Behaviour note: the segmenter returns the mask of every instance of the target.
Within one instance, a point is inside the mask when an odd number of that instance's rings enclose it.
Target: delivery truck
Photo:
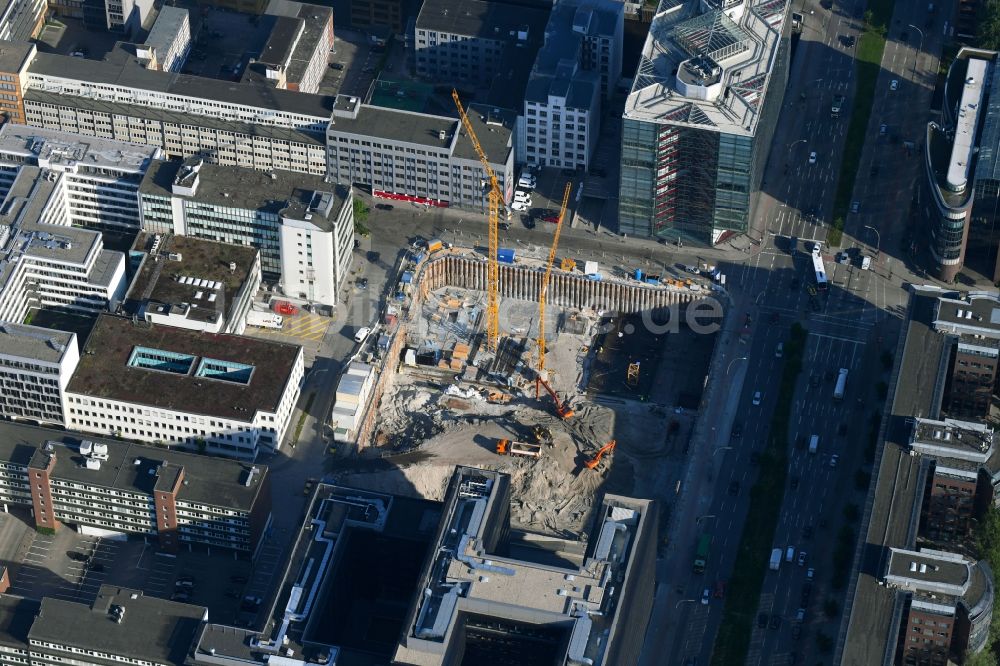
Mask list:
[[[252,326],[274,329],[282,329],[283,325],[283,317],[276,313],[268,311],[250,310],[247,314],[246,324]]]
[[[847,377],[848,377],[848,368],[841,368],[839,371],[834,391],[833,397],[835,401],[839,401],[843,399],[845,394]]]
[[[707,534],[703,534],[700,538],[697,547],[693,567],[693,572],[699,574],[704,572],[710,552],[711,535]]]
[[[782,548],[773,548],[770,559],[770,569],[774,571],[779,570],[782,557]]]

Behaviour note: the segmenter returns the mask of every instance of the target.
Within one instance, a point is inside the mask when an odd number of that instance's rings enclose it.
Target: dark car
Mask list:
[[[522,216],[522,221],[526,229],[531,229],[535,228],[535,223],[534,219],[530,216]]]
[[[77,551],[67,551],[67,557],[74,561],[78,561],[82,562],[88,560],[88,555]]]
[[[359,289],[366,289],[368,286],[368,279],[363,277],[356,280],[356,284]]]
[[[776,614],[772,614],[770,621],[770,628],[776,630],[780,628],[782,620],[780,615]]]
[[[814,532],[814,528],[810,525],[806,525],[803,529],[803,538],[809,539],[813,537]]]
[[[341,71],[344,69],[344,65],[342,63],[338,62],[333,62],[335,63],[330,63],[330,68],[331,68],[335,70]]]
[[[742,425],[740,422],[736,422],[733,426],[731,432],[731,436],[734,438],[741,438],[743,433],[742,429]]]
[[[798,488],[799,484],[799,477],[795,476],[791,478],[790,483],[791,489],[794,490]]]
[[[87,562],[87,567],[90,572],[99,573],[104,572],[105,568],[102,563],[91,560]]]
[[[797,640],[800,638],[802,629],[801,624],[796,623],[792,627],[792,639]]]
[[[738,494],[740,490],[740,485],[739,481],[734,480],[730,482],[728,489],[728,494],[734,496]]]
[[[758,628],[766,628],[768,622],[768,618],[767,614],[762,612],[758,614],[757,620],[757,624]]]
[[[394,206],[391,204],[380,203],[375,205],[375,209],[386,211],[390,211],[394,209]]]
[[[787,250],[789,253],[794,254],[797,249],[798,243],[798,239],[794,236],[788,237]]]

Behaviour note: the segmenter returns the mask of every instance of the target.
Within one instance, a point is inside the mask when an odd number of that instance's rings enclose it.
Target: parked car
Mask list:
[[[804,566],[807,558],[807,553],[804,551],[800,551],[798,555],[797,562],[798,566]]]
[[[776,614],[771,615],[770,625],[771,629],[776,630],[780,629],[782,619],[780,615]]]
[[[362,277],[357,279],[356,282],[357,287],[362,290],[367,288],[369,282],[367,278]]]
[[[335,70],[340,71],[344,70],[344,66],[342,63],[338,62],[332,62],[334,63],[330,63],[330,68],[334,69]]]
[[[527,210],[529,206],[525,202],[515,201],[510,204],[510,209],[514,211],[522,212]]]
[[[190,600],[190,595],[188,591],[182,590],[178,590],[173,593],[170,598],[171,601],[186,602]]]
[[[897,79],[893,79],[890,83],[890,90],[894,91],[898,90],[899,85],[899,81]]]
[[[380,203],[375,205],[375,208],[379,210],[390,211],[394,209],[394,205],[384,203]]]
[[[356,333],[354,337],[356,343],[363,343],[367,338],[370,334],[372,329],[369,327],[361,327]]]
[[[860,206],[860,201],[856,200],[853,200],[850,207],[850,212],[856,214],[859,212]]]
[[[85,554],[78,551],[67,551],[67,557],[74,561],[78,561],[82,562],[88,560],[88,555]]]

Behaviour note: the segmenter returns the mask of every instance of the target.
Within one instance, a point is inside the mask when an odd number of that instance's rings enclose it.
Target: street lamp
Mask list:
[[[916,78],[916,71],[917,61],[919,57],[920,52],[922,52],[922,45],[924,37],[924,34],[922,30],[913,24],[909,24],[908,27],[913,29],[917,31],[920,35],[919,47],[915,55],[913,69],[914,78]]]
[[[791,152],[795,145],[806,142],[808,140],[803,138],[804,139],[799,139],[789,144],[788,151],[789,149],[789,155],[791,155]]]
[[[679,600],[675,606],[675,609],[679,608],[680,605],[689,602],[694,603],[698,600],[692,599],[681,599],[683,600]]]
[[[744,361],[748,360],[746,356],[738,358],[737,358],[730,361],[729,366],[728,364],[726,375],[728,376],[732,366],[735,362],[740,361]]]
[[[700,516],[696,519],[696,524],[700,524],[700,522],[704,519],[710,519],[715,518],[717,517],[713,514],[708,514]]]
[[[732,446],[723,446],[716,448],[713,452],[713,459],[715,455],[721,451],[730,450],[734,449],[733,448]]]
[[[876,259],[880,254],[880,235],[878,230],[872,226],[866,225],[863,227],[870,230],[874,232],[876,236]]]

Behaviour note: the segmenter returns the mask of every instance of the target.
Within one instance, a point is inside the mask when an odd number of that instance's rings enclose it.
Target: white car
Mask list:
[[[752,403],[754,406],[758,406],[761,404],[762,396],[761,392],[759,391],[758,391],[754,393]]]
[[[804,566],[807,558],[807,553],[804,551],[800,551],[798,555],[798,559],[797,560],[798,566]]]
[[[817,154],[815,151],[811,151],[809,155],[809,164],[811,165],[815,165],[817,161]]]
[[[532,207],[532,199],[529,197],[525,198],[515,198],[513,203],[518,203],[522,204],[527,207]]]
[[[890,89],[895,92],[898,88],[899,83],[898,80],[894,79],[890,81]]]
[[[531,195],[528,191],[520,190],[515,190],[514,197],[515,200],[526,200],[531,198]]]
[[[372,330],[370,327],[363,327],[357,331],[354,338],[357,343],[363,343],[367,338],[370,334]]]
[[[528,210],[528,205],[524,202],[519,201],[515,201],[510,204],[510,210],[521,212]]]
[[[839,455],[837,454],[833,454],[830,459],[829,467],[834,468],[838,465],[837,464],[839,459]]]
[[[518,187],[526,189],[534,189],[537,184],[536,178],[526,175],[522,175],[518,181]]]
[[[709,588],[705,588],[702,595],[701,600],[701,604],[705,605],[709,605],[710,596],[710,592]]]

